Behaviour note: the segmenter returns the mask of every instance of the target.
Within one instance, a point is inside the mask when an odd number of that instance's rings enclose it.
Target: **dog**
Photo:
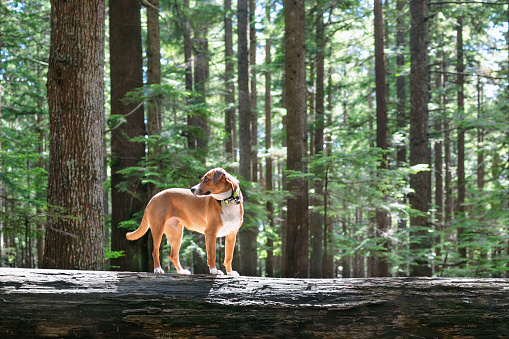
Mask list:
[[[160,265],[159,254],[160,243],[164,232],[171,246],[170,259],[179,274],[192,274],[189,270],[182,268],[179,259],[179,254],[183,233],[183,227],[205,235],[207,260],[211,275],[223,275],[223,271],[216,269],[216,237],[225,237],[225,257],[224,264],[227,274],[231,276],[240,276],[237,272],[232,270],[232,260],[237,234],[243,222],[243,199],[238,180],[221,168],[215,168],[205,174],[200,183],[189,189],[174,188],[165,190],[155,195],[147,205],[139,228],[135,231],[126,234],[127,240],[136,240],[143,236],[150,227],[153,240],[153,251],[154,273],[164,273]]]

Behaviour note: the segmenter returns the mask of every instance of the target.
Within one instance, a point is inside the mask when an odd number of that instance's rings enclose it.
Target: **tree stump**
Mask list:
[[[213,338],[264,337],[306,338],[319,337],[342,338],[402,338],[419,337],[428,338],[509,337],[509,279],[425,278],[318,279],[286,279],[200,275],[182,276],[169,274],[159,275],[146,273],[13,269],[0,269],[0,337],[75,337],[151,337],[184,338],[204,337]]]

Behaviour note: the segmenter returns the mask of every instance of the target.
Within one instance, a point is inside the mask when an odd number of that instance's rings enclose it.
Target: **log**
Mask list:
[[[82,271],[15,269],[0,269],[0,337],[107,337],[138,338],[148,337],[189,338],[199,337],[218,338],[256,337],[271,338],[275,337],[308,338],[319,337],[342,338],[408,338],[412,337],[437,338],[456,338],[509,337],[509,279],[427,278],[309,279],[286,279],[200,275],[182,276],[170,274]]]

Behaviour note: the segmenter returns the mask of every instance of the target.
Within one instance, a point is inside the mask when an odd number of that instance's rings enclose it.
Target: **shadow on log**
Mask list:
[[[145,273],[10,269],[0,269],[0,337],[105,337],[140,338],[144,337],[189,338],[201,337],[214,338],[264,337],[305,338],[319,337],[342,338],[409,338],[413,337],[436,338],[484,338],[509,337],[509,279],[374,278],[370,279],[281,279],[250,277],[235,278],[205,275],[179,276],[170,274],[160,275]]]

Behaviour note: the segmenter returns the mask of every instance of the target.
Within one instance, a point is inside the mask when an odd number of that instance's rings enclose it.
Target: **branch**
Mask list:
[[[128,113],[122,116],[126,117],[130,116],[132,114],[137,110],[143,105],[145,101],[141,101],[138,105],[138,106]],[[104,133],[107,133],[112,131],[116,129],[125,122],[120,122],[115,126],[109,129],[104,131]]]

